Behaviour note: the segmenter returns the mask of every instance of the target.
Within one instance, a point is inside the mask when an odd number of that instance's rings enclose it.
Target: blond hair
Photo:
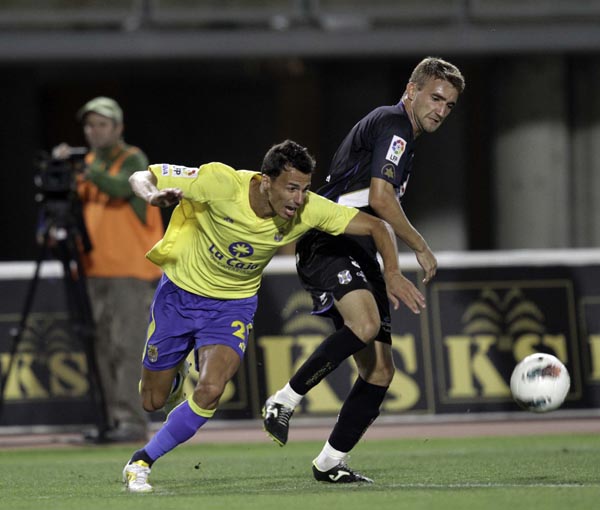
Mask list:
[[[426,57],[416,66],[411,75],[409,81],[416,84],[419,89],[423,88],[426,82],[431,78],[444,80],[450,83],[460,94],[465,90],[465,81],[463,76],[458,68],[452,64],[438,57]]]

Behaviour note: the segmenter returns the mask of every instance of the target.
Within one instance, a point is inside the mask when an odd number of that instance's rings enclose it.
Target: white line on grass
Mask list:
[[[412,483],[390,484],[385,484],[386,487],[395,488],[441,489],[450,488],[448,489],[460,488],[525,488],[569,488],[600,487],[600,484],[574,483],[470,483],[465,483],[440,484],[430,483]]]

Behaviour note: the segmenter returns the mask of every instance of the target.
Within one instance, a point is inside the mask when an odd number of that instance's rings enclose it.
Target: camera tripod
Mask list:
[[[29,283],[19,325],[10,332],[13,338],[8,366],[0,382],[0,417],[4,409],[6,387],[22,337],[28,326],[28,319],[31,311],[39,281],[41,265],[46,258],[59,260],[62,265],[66,301],[72,333],[82,342],[86,357],[88,369],[87,373],[90,396],[96,410],[97,442],[101,442],[108,428],[108,419],[105,400],[96,360],[95,349],[95,328],[91,306],[87,291],[85,274],[81,263],[80,244],[86,249],[91,248],[85,232],[83,222],[78,205],[68,200],[58,199],[49,199],[43,202],[43,214],[44,226],[33,277]]]

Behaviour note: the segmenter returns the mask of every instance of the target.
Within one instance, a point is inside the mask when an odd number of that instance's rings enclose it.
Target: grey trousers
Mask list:
[[[95,349],[99,373],[104,392],[108,416],[109,427],[118,427],[135,434],[143,434],[147,433],[148,415],[142,408],[139,390],[139,383],[141,375],[141,361],[146,338],[150,305],[153,297],[155,283],[132,278],[101,278],[89,277],[88,282],[88,289],[93,314],[96,326]]]

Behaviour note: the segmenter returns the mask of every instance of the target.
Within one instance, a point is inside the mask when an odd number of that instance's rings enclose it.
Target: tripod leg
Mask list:
[[[98,431],[97,441],[101,442],[109,428],[108,416],[105,397],[96,359],[95,346],[95,324],[86,285],[86,278],[82,267],[78,250],[74,240],[68,237],[60,244],[60,258],[63,264],[65,287],[70,317],[74,331],[82,341],[88,364],[88,380],[90,387],[90,395],[95,406],[98,411],[96,424]]]
[[[34,274],[29,284],[19,324],[11,330],[12,342],[8,365],[6,370],[0,379],[0,416],[1,418],[5,402],[6,386],[16,358],[16,354],[24,332],[27,326],[27,322],[30,314],[38,284],[41,265],[45,257],[49,240],[49,233],[46,229],[43,239],[43,243],[40,249],[36,260]]]

